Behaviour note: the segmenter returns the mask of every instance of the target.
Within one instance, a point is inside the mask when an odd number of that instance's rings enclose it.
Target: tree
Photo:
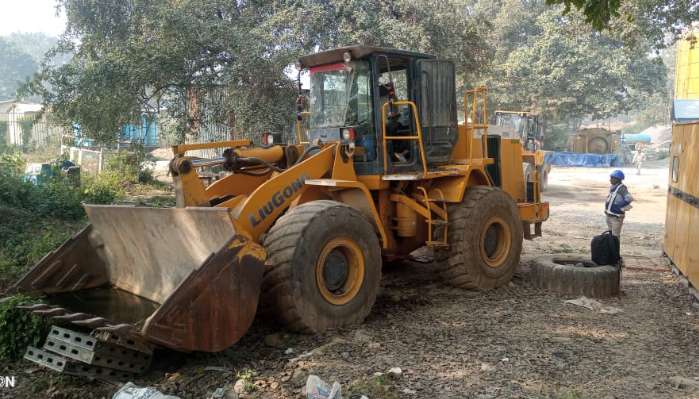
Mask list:
[[[498,2],[482,2],[478,7],[484,18],[494,22],[489,42],[495,49],[491,64],[480,78],[491,90],[491,99],[495,108],[533,110],[543,115],[551,127],[555,123],[559,128],[547,135],[563,135],[575,129],[584,118],[599,119],[647,108],[652,101],[665,98],[667,69],[661,58],[651,54],[649,41],[626,42],[618,35],[608,31],[600,32],[590,26],[580,12],[573,10],[566,11],[563,6],[547,7],[540,1],[503,0]],[[551,137],[554,142],[565,141],[565,137]]]
[[[573,6],[584,14],[586,21],[599,31],[608,29],[613,33],[622,34],[627,42],[637,41],[641,38],[653,44],[657,48],[662,48],[675,41],[684,30],[694,22],[699,21],[699,3],[695,0],[636,0],[632,1],[610,0],[546,0],[546,4],[551,5],[565,4],[564,14],[568,14]]]
[[[0,38],[0,54],[3,54],[3,60],[0,64],[0,99],[11,99],[15,97],[17,90],[22,83],[28,79],[37,71],[38,67],[30,55],[22,51],[12,44],[3,38]]]
[[[572,5],[584,13],[586,21],[592,25],[596,29],[601,30],[608,26],[609,22],[614,18],[620,16],[619,11],[621,0],[546,0],[546,4],[551,5],[564,4],[565,6],[564,15],[570,12]]]
[[[105,2],[97,0],[61,0],[60,5],[66,12],[69,26],[56,52],[69,51],[75,54],[70,62],[61,66],[46,66],[32,84],[31,91],[41,93],[56,115],[67,124],[78,123],[85,134],[101,141],[112,141],[118,128],[143,113],[167,111],[175,118],[180,139],[183,133],[197,134],[204,114],[222,123],[234,123],[236,132],[256,132],[286,129],[293,113],[295,82],[283,72],[301,55],[319,49],[350,44],[382,45],[437,53],[455,59],[463,72],[480,64],[485,44],[478,39],[480,22],[468,17],[468,2],[452,0],[433,5],[407,1],[311,0],[244,1],[198,0],[165,1],[125,0]]]

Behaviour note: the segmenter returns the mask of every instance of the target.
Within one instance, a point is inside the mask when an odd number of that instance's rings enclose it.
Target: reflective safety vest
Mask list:
[[[624,215],[625,213],[622,209],[630,204],[630,201],[627,201],[626,197],[624,194],[628,193],[626,186],[620,183],[617,186],[610,188],[610,192],[606,200],[605,205],[605,212],[606,214],[619,217]],[[623,188],[624,190],[621,196],[619,192]]]

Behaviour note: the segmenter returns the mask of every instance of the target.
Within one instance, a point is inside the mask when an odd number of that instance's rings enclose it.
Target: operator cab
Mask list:
[[[448,162],[457,136],[457,120],[454,75],[454,67],[451,62],[438,60],[429,55],[393,49],[361,46],[351,46],[313,54],[300,59],[301,67],[309,70],[310,78],[310,90],[308,102],[308,141],[341,141],[355,144],[355,170],[360,174],[380,174],[418,172]],[[423,138],[417,141],[418,130]]]
[[[494,113],[493,127],[489,127],[489,134],[494,135],[498,135],[504,138],[520,140],[524,149],[527,151],[533,152],[541,148],[543,141],[543,131],[537,116],[525,111],[501,111],[499,110]]]

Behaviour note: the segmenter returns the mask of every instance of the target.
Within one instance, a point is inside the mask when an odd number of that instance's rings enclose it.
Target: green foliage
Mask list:
[[[121,150],[107,159],[106,170],[114,175],[114,178],[118,179],[124,182],[133,183],[153,183],[153,178],[151,168],[154,163],[151,156],[146,152],[144,147],[140,145],[133,145],[127,150]]]
[[[92,204],[107,204],[112,203],[119,198],[123,197],[125,193],[123,186],[123,181],[120,175],[110,171],[106,171],[96,177],[86,177],[83,186],[83,198],[84,202]]]
[[[173,129],[181,142],[185,134],[197,135],[203,118],[236,133],[258,133],[266,129],[278,132],[288,129],[296,94],[295,82],[284,72],[300,55],[334,46],[350,44],[383,45],[430,52],[454,59],[461,71],[472,71],[485,56],[484,43],[480,35],[487,31],[484,21],[468,15],[467,1],[453,0],[426,5],[414,2],[291,0],[272,2],[234,2],[221,0],[145,1],[64,0],[59,3],[68,18],[68,30],[57,50],[75,52],[72,61],[59,67],[46,67],[30,86],[30,91],[42,95],[55,114],[65,123],[78,123],[85,135],[101,142],[113,142],[120,126],[138,118],[144,112],[168,112],[174,119]]]
[[[0,151],[0,177],[6,174],[13,175],[17,175],[23,172],[27,163],[21,153],[12,151],[12,149],[8,148],[4,149],[4,151]]]
[[[36,299],[21,295],[4,298],[0,301],[0,359],[7,361],[12,361],[21,358],[27,346],[32,345],[37,347],[48,332],[48,325],[40,318],[28,312],[16,308],[17,305],[37,302]]]
[[[85,215],[81,202],[100,203],[111,203],[122,194],[121,182],[112,176],[86,180],[83,186],[76,186],[73,181],[61,175],[57,170],[36,186],[23,177],[24,161],[20,154],[13,153],[0,154],[0,233],[0,270],[0,286],[4,286],[45,255],[59,245],[84,224]]]
[[[546,7],[541,2],[524,3],[519,0],[503,0],[496,2],[483,2],[479,9],[485,19],[493,21],[491,44],[495,49],[491,65],[481,76],[481,81],[489,87],[494,109],[520,109],[537,111],[546,122],[546,149],[564,148],[568,134],[574,131],[579,121],[586,118],[600,119],[647,108],[651,102],[667,96],[667,69],[661,57],[651,55],[649,43],[641,43],[631,46],[615,34],[597,32],[585,22],[583,16],[576,10],[565,11],[562,7]]]
[[[9,124],[8,122],[4,120],[0,120],[0,147],[3,147],[8,141]]]
[[[695,0],[636,0],[632,1],[622,1],[620,8],[620,17],[612,20],[609,27],[609,31],[617,35],[630,45],[648,44],[657,49],[669,47],[683,34],[684,30],[695,22],[699,20],[699,3]]]
[[[257,388],[253,381],[254,371],[246,368],[241,370],[236,373],[236,379],[243,381],[243,387],[244,393],[249,393],[254,392]]]
[[[568,138],[571,132],[574,132],[576,129],[568,124],[566,123],[558,123],[556,124],[551,124],[548,126],[549,128],[544,138],[544,148],[557,151],[565,151],[567,148]]]
[[[586,21],[599,31],[606,29],[611,33],[620,36],[627,44],[637,44],[643,41],[649,43],[655,48],[663,48],[680,36],[684,29],[699,19],[699,4],[694,0],[638,0],[632,1],[610,0],[546,0],[547,5],[565,4],[564,14],[568,14],[573,7],[583,13]]]
[[[699,17],[699,7],[691,0],[640,0],[632,3],[615,0],[452,0],[433,2],[342,0],[281,0],[276,2],[211,0],[122,0],[106,2],[98,0],[61,0],[58,5],[67,15],[68,29],[52,53],[75,53],[71,61],[62,65],[47,65],[29,86],[30,92],[40,94],[63,124],[78,123],[86,136],[104,143],[113,142],[120,127],[140,118],[143,113],[171,115],[162,132],[173,142],[182,142],[186,135],[200,135],[202,124],[237,134],[255,134],[265,130],[277,132],[286,130],[294,110],[295,82],[285,72],[300,55],[343,45],[358,44],[393,47],[425,52],[455,61],[459,88],[488,84],[495,107],[538,110],[550,123],[563,124],[586,117],[602,118],[647,107],[654,96],[665,96],[665,66],[652,50],[664,44],[663,36]]]
[[[601,30],[607,27],[611,19],[620,16],[619,9],[622,0],[546,0],[546,4],[550,5],[557,4],[565,4],[565,8],[564,15],[570,12],[572,6],[584,12],[586,21],[592,25],[596,29]]]

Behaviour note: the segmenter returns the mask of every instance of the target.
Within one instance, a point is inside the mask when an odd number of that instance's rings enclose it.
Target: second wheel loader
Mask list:
[[[26,308],[64,325],[53,330],[55,346],[29,349],[27,358],[56,369],[98,374],[111,365],[95,360],[97,348],[117,346],[147,354],[156,345],[183,351],[221,351],[238,341],[251,325],[259,307],[293,331],[317,332],[361,322],[370,313],[380,286],[383,260],[405,259],[415,248],[432,247],[439,261],[434,271],[446,284],[471,289],[487,289],[507,284],[519,263],[523,239],[541,235],[541,223],[548,218],[548,203],[541,201],[537,184],[528,199],[522,170],[523,148],[520,140],[488,135],[486,89],[469,90],[464,97],[466,122],[458,125],[454,65],[429,55],[393,49],[353,46],[317,53],[300,59],[301,67],[309,70],[311,87],[307,110],[300,109],[296,143],[253,145],[248,139],[175,146],[171,169],[176,190],[177,208],[157,209],[139,207],[85,205],[90,225],[43,259],[13,287],[13,291],[44,295],[46,302]],[[225,169],[227,175],[207,186],[198,172],[211,166]],[[189,155],[194,150],[222,148],[221,158],[203,159]],[[80,344],[91,339],[92,348]]]

